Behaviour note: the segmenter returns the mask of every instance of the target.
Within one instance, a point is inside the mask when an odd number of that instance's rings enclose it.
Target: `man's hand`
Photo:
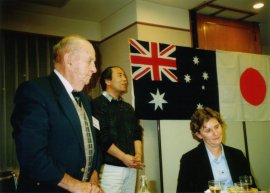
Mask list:
[[[76,193],[101,193],[101,191],[97,184],[92,184],[89,182],[82,182],[74,178],[67,174],[65,174],[61,181],[58,183],[58,187],[59,186],[69,191],[69,192]]]
[[[121,158],[123,159],[121,159],[124,164],[130,168],[142,169],[144,166],[144,165],[141,161],[141,155],[137,155],[133,156],[128,154],[126,154]]]
[[[134,156],[129,154],[125,154],[125,152],[124,152],[117,147],[116,145],[112,144],[108,150],[107,151],[109,154],[117,158],[123,162],[126,166],[132,168],[141,169],[145,166],[144,165],[141,161],[142,157],[140,151],[136,151],[136,155]],[[135,149],[139,150],[141,146],[141,141],[137,140],[135,143]]]
[[[99,183],[99,179],[98,172],[95,170],[94,170],[90,178],[90,183],[93,185],[97,185],[98,187]]]
[[[143,162],[142,164],[142,155],[140,154],[136,154],[134,158],[135,166],[136,164],[135,168],[138,169],[143,169],[145,166]]]
[[[124,154],[121,159],[122,162],[128,167],[134,167],[134,156],[128,154]]]
[[[102,193],[100,189],[97,185],[93,184],[92,184],[89,182],[79,182],[81,183],[76,186],[78,187],[74,187],[74,189],[73,193]]]

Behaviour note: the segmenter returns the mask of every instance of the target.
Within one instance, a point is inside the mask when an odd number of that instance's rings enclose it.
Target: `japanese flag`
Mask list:
[[[220,111],[224,118],[228,120],[241,121],[270,121],[270,87],[269,89],[270,81],[270,56],[254,54],[223,51],[216,51],[216,56],[218,80],[219,94]]]

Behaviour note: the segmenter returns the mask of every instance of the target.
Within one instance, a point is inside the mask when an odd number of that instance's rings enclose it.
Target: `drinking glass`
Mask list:
[[[240,182],[243,182],[248,184],[248,188],[252,188],[251,187],[253,183],[252,180],[252,176],[246,175],[241,176],[239,178]]]
[[[248,193],[248,183],[242,182],[236,182],[235,184],[234,182],[234,186],[237,193]]]
[[[209,189],[211,193],[220,193],[222,188],[221,185],[221,181],[213,180],[212,180],[208,181],[208,183]]]

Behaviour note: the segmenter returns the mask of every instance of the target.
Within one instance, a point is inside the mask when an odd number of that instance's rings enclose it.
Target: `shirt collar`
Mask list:
[[[106,99],[107,98],[111,103],[112,100],[121,101],[122,101],[122,97],[121,97],[118,99],[113,98],[107,91],[103,91],[102,93],[103,97],[104,95]]]
[[[218,158],[217,158],[209,151],[206,145],[205,145],[209,159],[212,163],[212,161],[216,162],[219,162],[223,159],[225,158],[224,149],[223,151],[223,146],[221,143],[221,149],[222,147],[221,154]]]
[[[74,90],[73,89],[71,85],[64,77],[64,76],[55,69],[54,70],[55,74],[56,74],[64,86],[66,90],[71,97],[72,94],[70,93]]]

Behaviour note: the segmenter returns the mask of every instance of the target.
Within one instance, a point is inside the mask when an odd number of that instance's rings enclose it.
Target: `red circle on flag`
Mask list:
[[[241,93],[243,97],[246,101],[252,105],[257,106],[261,104],[263,102],[266,95],[266,83],[263,76],[260,73],[260,72],[255,69],[251,68],[247,68],[242,74],[240,78],[240,87]]]

